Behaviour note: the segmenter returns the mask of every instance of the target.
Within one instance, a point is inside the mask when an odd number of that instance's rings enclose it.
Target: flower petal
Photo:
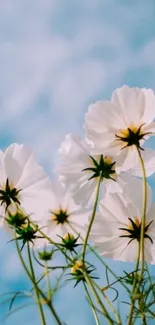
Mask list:
[[[142,152],[141,152],[145,167],[146,175],[148,177],[152,175],[155,171],[155,150],[148,148],[147,148]],[[139,161],[136,161],[132,168],[131,168],[127,171],[133,175],[142,177],[142,168]]]
[[[144,93],[141,89],[137,88],[131,88],[125,85],[124,86],[115,90],[112,95],[111,101],[120,107],[121,107],[122,112],[121,113],[126,120],[126,127],[129,127],[130,124],[138,124],[139,126],[139,123],[142,119],[144,117],[145,105],[145,98]]]

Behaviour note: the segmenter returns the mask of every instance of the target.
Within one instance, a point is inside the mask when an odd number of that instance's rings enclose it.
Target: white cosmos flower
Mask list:
[[[96,216],[92,229],[91,234],[91,238],[102,255],[106,257],[111,258],[115,260],[128,261],[136,261],[138,254],[138,243],[140,235],[142,203],[142,198],[137,196],[135,201],[135,192],[140,190],[137,188],[133,188],[130,195],[130,199],[127,206],[124,200],[123,196],[109,194],[101,201],[99,209],[100,211]],[[155,203],[150,204],[151,198],[148,198],[149,200],[147,207],[147,212],[146,216],[144,244],[145,254],[145,260],[150,263],[155,264]]]
[[[62,237],[69,233],[76,238],[79,234],[83,239],[85,231],[85,225],[88,221],[89,216],[91,212],[89,209],[81,209],[81,207],[75,204],[69,192],[61,185],[59,181],[51,181],[48,193],[48,203],[46,207],[47,208],[42,221],[42,225],[44,226],[43,230],[46,235],[51,238],[51,240],[56,242],[60,242]],[[41,239],[40,244],[44,243]],[[41,227],[41,222],[40,225]]]
[[[60,147],[59,151],[61,158],[61,163],[57,170],[60,176],[59,175],[60,180],[65,187],[69,190],[73,197],[76,203],[82,205],[86,205],[91,202],[94,202],[95,194],[96,187],[99,179],[99,173],[102,172],[103,176],[103,180],[101,184],[101,192],[100,196],[104,197],[103,196],[106,192],[115,193],[121,193],[124,191],[124,187],[128,187],[128,183],[134,182],[136,178],[133,178],[125,173],[116,174],[117,167],[115,163],[115,159],[113,157],[104,155],[91,155],[90,148],[86,142],[79,137],[71,134],[68,134],[65,138]]]
[[[0,202],[1,206],[0,210],[1,218],[1,223],[3,222],[3,218],[5,214],[7,208],[10,208],[11,204],[14,203],[20,206],[26,214],[30,214],[32,219],[36,219],[41,218],[41,214],[42,214],[46,204],[46,189],[48,185],[49,181],[49,177],[44,172],[42,167],[38,165],[35,159],[34,155],[26,146],[17,144],[16,143],[11,145],[7,148],[5,152],[0,151]]]
[[[118,163],[123,171],[127,170],[135,165],[135,160],[138,161],[138,156],[136,150],[136,145],[141,147],[147,138],[148,139],[155,131],[155,124],[153,121],[155,117],[155,96],[153,90],[149,89],[130,88],[127,86],[123,86],[123,87],[115,90],[112,94],[111,101],[100,101],[90,106],[85,118],[85,127],[87,139],[93,143],[95,152],[99,154],[106,150],[107,154],[114,156],[118,156]]]

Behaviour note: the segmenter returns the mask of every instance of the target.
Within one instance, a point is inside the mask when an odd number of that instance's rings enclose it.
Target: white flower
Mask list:
[[[125,173],[116,174],[117,167],[115,163],[115,159],[111,156],[97,155],[91,155],[90,150],[86,142],[79,137],[69,134],[65,138],[60,147],[59,151],[61,158],[61,165],[56,169],[59,173],[59,178],[63,185],[68,189],[72,195],[76,203],[82,205],[86,205],[91,202],[94,202],[95,194],[96,187],[98,182],[100,173],[104,176],[101,185],[101,192],[100,196],[104,197],[103,196],[106,192],[115,193],[122,193],[126,185],[127,188],[129,183],[135,179]]]
[[[130,88],[127,86],[122,86],[124,87],[115,90],[112,95],[111,101],[101,101],[90,106],[85,119],[85,126],[87,138],[90,141],[94,144],[94,149],[96,153],[100,154],[104,151],[113,156],[119,156],[118,163],[123,171],[128,170],[129,165],[131,169],[135,164],[135,160],[138,161],[138,156],[136,150],[136,146],[141,147],[147,138],[148,139],[155,131],[155,124],[153,121],[155,117],[155,96],[153,90],[149,89]]]
[[[20,206],[26,214],[30,214],[33,220],[40,218],[46,204],[45,194],[49,181],[48,177],[43,170],[41,166],[39,166],[35,160],[34,155],[26,146],[17,144],[12,144],[7,148],[5,152],[0,151],[0,187],[1,221],[5,215],[6,210],[11,207],[11,204],[16,204]]]
[[[92,229],[91,234],[91,238],[102,255],[106,257],[111,258],[115,260],[130,261],[136,261],[138,254],[138,249],[140,237],[141,222],[142,200],[142,195],[138,199],[138,194],[135,201],[135,193],[139,192],[139,188],[133,188],[130,194],[128,205],[124,201],[123,196],[117,195],[113,195],[109,194],[101,201],[100,206],[100,212],[96,216]],[[150,193],[148,191],[148,201],[145,228],[144,244],[145,254],[145,260],[150,263],[155,264],[155,203],[150,204],[151,198],[149,197]]]
[[[46,212],[42,221],[42,225],[44,226],[43,230],[46,235],[51,238],[51,240],[56,242],[60,242],[62,237],[66,236],[66,234],[70,234],[76,238],[79,234],[83,239],[85,231],[85,224],[88,222],[88,218],[91,212],[89,209],[83,209],[75,204],[68,191],[60,185],[59,181],[51,181],[51,184],[49,188],[48,195],[48,201],[47,208]],[[40,224],[41,227],[41,222]]]

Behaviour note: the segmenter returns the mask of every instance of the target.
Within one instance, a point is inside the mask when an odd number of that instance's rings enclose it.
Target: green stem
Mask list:
[[[42,303],[41,303],[39,294],[38,290],[38,286],[36,284],[35,274],[34,272],[31,256],[29,244],[29,241],[27,244],[27,249],[28,257],[30,268],[31,274],[33,281],[35,293],[36,295],[36,299],[40,313],[41,320],[43,325],[46,325],[46,322],[43,310]]]
[[[147,270],[148,275],[151,287],[153,287],[153,283],[151,278],[148,266],[146,262],[145,261],[145,266]],[[153,289],[153,294],[154,300],[155,302],[155,293]]]
[[[129,315],[128,323],[126,324],[131,325],[132,325],[132,320],[135,304],[134,294],[136,294],[139,288],[139,286],[138,284],[136,288],[137,281],[137,277],[140,257],[140,243],[138,243],[138,254],[137,258],[135,271],[134,274],[135,274],[134,277],[133,287],[131,296],[132,302],[131,300],[131,305]]]
[[[144,244],[145,226],[146,217],[147,201],[147,188],[146,173],[143,159],[139,148],[137,146],[137,150],[141,166],[142,170],[143,180],[143,199],[142,216],[141,224],[140,241],[140,250],[142,262],[140,277],[142,280],[144,269],[145,258],[144,249]]]
[[[73,263],[73,261],[71,257],[67,255],[64,251],[60,246],[60,245],[55,242],[40,229],[37,229],[37,225],[31,220],[30,221],[32,225],[33,226],[34,226],[41,235],[49,242],[53,245],[60,251],[61,251],[61,252],[69,261]]]
[[[112,325],[114,324],[113,320],[112,320],[107,311],[100,298],[96,290],[95,289],[91,279],[87,274],[87,273],[83,271],[84,276],[86,281],[90,287],[94,296],[102,311],[104,316],[107,318],[109,324]]]
[[[146,216],[147,202],[147,188],[146,173],[143,159],[141,153],[140,149],[137,147],[136,147],[139,158],[140,164],[142,169],[143,181],[143,199],[142,214],[141,223],[140,240],[139,249],[136,267],[136,275],[138,270],[140,257],[141,254],[141,258],[142,262],[140,275],[137,286],[136,285],[136,277],[135,277],[133,285],[133,288],[132,295],[136,294],[138,292],[141,282],[143,278],[144,268],[145,258],[144,249],[144,245],[145,227]],[[128,324],[128,325],[132,325],[132,318],[134,310],[135,303],[135,299],[132,298],[132,301],[129,315]]]
[[[96,325],[100,325],[100,323],[96,310],[91,298],[91,297],[87,288],[87,286],[85,282],[83,282],[87,297],[93,312],[95,321],[96,323]]]
[[[43,299],[46,303],[51,311],[54,317],[57,322],[58,325],[62,325],[62,324],[52,304],[47,298],[40,288],[38,286],[38,291],[40,295],[41,295]],[[15,239],[17,251],[21,262],[24,269],[27,275],[35,287],[35,284],[31,275],[31,274],[28,269],[26,265],[25,264],[24,260],[20,251],[19,244],[18,246],[18,241],[16,235],[15,233]]]
[[[117,280],[116,282],[120,282],[123,287],[128,291],[129,294],[130,292],[130,291],[126,285],[122,282],[121,281],[123,278],[117,276],[113,271],[104,261],[101,257],[95,250],[96,249],[92,248],[89,244],[88,246],[89,248],[94,254],[98,259],[107,269]]]
[[[155,318],[155,313],[154,313],[149,309],[147,310],[150,315],[154,318]]]
[[[108,286],[106,286],[107,288],[114,284],[118,282],[120,282],[123,287],[128,291],[129,294],[130,292],[130,291],[126,285],[122,282],[120,281],[122,280],[126,277],[118,277],[113,271],[104,261],[101,257],[100,254],[99,256],[95,249],[88,244],[87,245],[89,249],[98,259],[101,263],[116,279],[117,280]],[[70,224],[69,225],[70,227],[72,231],[73,231],[79,235],[79,234],[74,227]],[[84,240],[81,235],[80,238],[83,242]]]
[[[141,316],[142,322],[143,325],[147,325],[146,318],[145,314],[143,312]]]
[[[89,225],[87,231],[86,236],[84,240],[83,251],[83,262],[85,258],[87,244],[89,236],[93,222],[94,221],[97,207],[99,195],[100,186],[102,178],[102,173],[101,173],[99,178],[96,190],[96,195],[93,209],[92,214]]]
[[[51,287],[49,273],[48,264],[46,260],[45,263],[45,270],[47,281],[48,295],[48,300],[51,301],[52,300]]]
[[[118,325],[121,325],[121,321],[120,316],[116,311],[111,302],[109,299],[98,285],[95,281],[92,280],[92,282],[100,292],[103,296],[106,302],[109,306],[113,314],[115,315],[117,322]]]

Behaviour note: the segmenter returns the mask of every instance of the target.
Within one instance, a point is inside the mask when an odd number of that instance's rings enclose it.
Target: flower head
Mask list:
[[[115,160],[112,156],[102,155],[91,155],[90,148],[85,141],[74,135],[68,134],[63,142],[59,151],[61,158],[61,164],[57,169],[59,173],[59,177],[61,182],[68,188],[76,203],[84,206],[91,202],[94,202],[95,192],[99,177],[102,176],[101,181],[101,196],[107,191],[113,193],[122,193],[123,187],[126,183],[123,172],[122,174],[117,174],[116,169],[116,164]]]
[[[91,233],[91,237],[94,242],[101,253],[104,257],[109,257],[115,260],[130,261],[134,261],[137,259],[140,240],[141,222],[141,215],[142,197],[137,195],[135,200],[134,193],[139,191],[139,188],[137,187],[130,193],[130,197],[127,205],[122,195],[115,195],[107,194],[105,198],[101,201],[100,206],[100,213],[96,217],[92,229]],[[150,204],[150,198],[148,198],[148,201],[145,227],[144,230],[144,238],[145,260],[150,263],[155,263],[155,204]]]
[[[88,140],[92,142],[94,147],[94,151],[101,154],[104,151],[113,156],[119,156],[118,161],[123,171],[133,167],[134,166],[136,157],[138,158],[136,154],[136,147],[142,149],[143,144],[155,131],[155,124],[153,121],[155,117],[155,97],[154,92],[150,89],[129,88],[128,86],[123,86],[123,87],[115,90],[112,95],[111,101],[102,101],[90,106],[90,107],[86,115],[85,127]]]
[[[53,241],[57,242],[61,242],[62,238],[67,242],[66,234],[72,233],[71,238],[70,236],[70,241],[72,241],[72,236],[74,236],[74,242],[78,236],[80,241],[80,234],[83,238],[84,231],[85,233],[84,227],[88,219],[90,213],[90,209],[81,209],[81,206],[76,205],[69,192],[63,187],[61,185],[58,181],[51,181],[51,183],[48,192],[48,204],[46,205],[46,209],[43,220],[44,231]]]
[[[0,152],[0,203],[2,212],[1,214],[4,218],[6,212],[12,205],[16,205],[28,215],[31,215],[32,219],[37,219],[41,217],[44,209],[44,205],[46,205],[46,198],[45,194],[47,185],[49,181],[48,177],[40,166],[36,162],[33,154],[26,146],[17,144],[12,144],[7,148],[5,152]]]

